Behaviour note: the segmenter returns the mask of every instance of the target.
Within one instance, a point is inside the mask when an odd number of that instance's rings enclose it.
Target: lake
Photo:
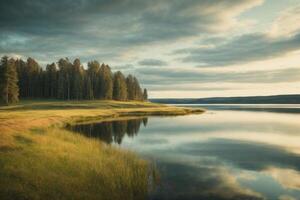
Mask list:
[[[287,200],[300,199],[300,105],[184,105],[187,106],[204,107],[208,110],[205,114],[171,117],[164,117],[134,118],[127,120],[78,125],[71,127],[74,131],[79,132],[89,137],[98,138],[106,142],[135,152],[154,163],[160,172],[160,185],[151,193],[150,199],[186,199],[197,200],[254,199]]]

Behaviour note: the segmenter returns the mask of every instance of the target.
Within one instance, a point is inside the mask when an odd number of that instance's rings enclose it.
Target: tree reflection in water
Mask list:
[[[141,123],[145,126],[147,125],[148,119],[149,118],[135,118],[133,119],[128,119],[116,121],[110,121],[97,123],[81,124],[71,125],[66,128],[70,130],[84,135],[88,137],[98,138],[99,139],[109,144],[114,143],[121,144],[124,137],[126,135],[129,137],[133,137],[137,135],[140,129]]]

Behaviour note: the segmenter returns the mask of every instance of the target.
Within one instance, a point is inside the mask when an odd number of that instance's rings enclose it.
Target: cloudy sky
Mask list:
[[[68,57],[72,59],[79,57],[84,64],[90,60],[95,60],[109,64],[113,70],[121,70],[127,74],[131,73],[137,76],[144,87],[148,87],[151,98],[176,97],[242,96],[249,95],[264,95],[300,93],[300,0],[150,0],[21,0],[0,0],[0,55],[6,55],[25,58],[30,57],[35,57],[42,66],[63,57]]]

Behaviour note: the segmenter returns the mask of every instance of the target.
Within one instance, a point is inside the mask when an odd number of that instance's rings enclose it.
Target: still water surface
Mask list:
[[[199,115],[193,115],[174,117],[160,117],[138,118],[127,120],[80,125],[72,127],[74,131],[82,133],[90,137],[94,137],[117,146],[135,151],[140,155],[156,163],[161,175],[161,184],[151,195],[150,199],[203,199],[207,200],[240,199],[254,199],[287,200],[300,199],[300,106],[293,105],[200,105],[208,109],[206,113]]]

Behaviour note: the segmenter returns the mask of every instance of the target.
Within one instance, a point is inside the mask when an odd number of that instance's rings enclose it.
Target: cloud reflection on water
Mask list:
[[[186,199],[195,200],[203,199],[208,200],[263,199],[278,199],[282,200],[295,199],[300,196],[300,115],[287,113],[244,111],[214,110],[201,115],[195,115],[176,117],[150,117],[146,127],[140,128],[141,123],[148,121],[140,118],[131,119],[130,123],[124,121],[120,122],[106,122],[101,125],[93,125],[95,133],[89,132],[90,135],[101,136],[101,127],[111,127],[110,141],[116,141],[124,148],[131,149],[146,158],[155,161],[161,173],[161,183],[156,192],[151,195],[151,199]],[[91,131],[86,126],[85,129]]]

